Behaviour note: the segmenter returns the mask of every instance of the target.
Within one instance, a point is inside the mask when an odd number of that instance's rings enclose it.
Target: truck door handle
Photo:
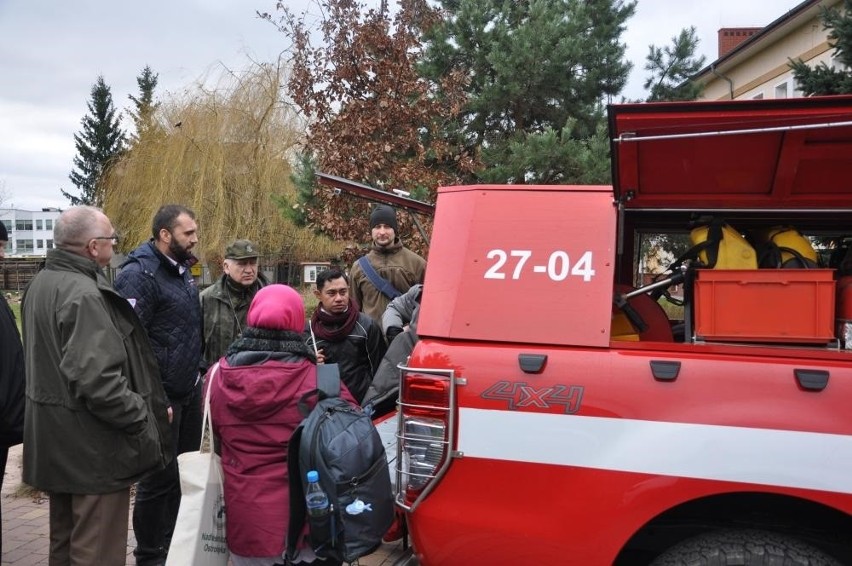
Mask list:
[[[655,380],[662,381],[674,381],[678,376],[681,365],[681,362],[677,361],[673,361],[651,360],[650,363],[652,374]]]
[[[547,361],[547,355],[543,354],[526,354],[520,353],[518,359],[520,368],[524,373],[533,374],[537,374],[542,372]]]
[[[823,391],[827,386],[830,374],[827,370],[802,369],[797,368],[793,371],[799,386],[808,391]]]

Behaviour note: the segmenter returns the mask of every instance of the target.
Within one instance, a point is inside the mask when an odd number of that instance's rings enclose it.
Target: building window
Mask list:
[[[53,249],[54,247],[54,242],[52,239],[48,239],[47,241],[46,239],[46,248],[49,249]]]
[[[29,239],[16,239],[16,253],[27,253],[33,251],[33,240]]]
[[[45,229],[48,230],[52,230],[53,228],[53,221],[52,219],[49,219],[45,220]]]
[[[43,223],[42,219],[37,219],[36,222],[36,229],[38,230],[42,230],[43,228]]]
[[[788,82],[784,82],[775,86],[775,98],[778,99],[788,98]]]
[[[33,225],[32,220],[16,220],[15,226],[16,230],[27,230],[31,231],[33,229]]]
[[[36,242],[36,249],[38,249],[40,250],[44,248],[44,242],[42,239],[38,239]]]

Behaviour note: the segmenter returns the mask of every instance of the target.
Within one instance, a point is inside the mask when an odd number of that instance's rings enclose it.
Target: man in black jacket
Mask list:
[[[0,489],[2,487],[9,447],[21,443],[23,432],[25,380],[22,345],[15,318],[2,292],[0,292],[0,360]],[[0,221],[0,260],[4,259],[8,235],[5,225]],[[2,556],[2,532],[0,532],[0,556]],[[0,519],[3,512],[0,508]]]
[[[359,311],[358,306],[349,295],[349,279],[343,272],[335,268],[318,273],[315,292],[319,302],[308,325],[307,340],[309,346],[317,351],[318,363],[338,363],[341,379],[358,403],[362,402],[378,366],[384,356],[386,347],[379,324],[367,315]]]
[[[165,205],[155,214],[152,224],[152,239],[130,253],[115,281],[115,287],[133,306],[147,332],[157,360],[161,380],[173,412],[172,435],[177,454],[198,449],[201,433],[201,381],[199,372],[202,350],[200,301],[196,283],[188,269],[197,261],[190,251],[198,243],[195,213],[188,208],[178,205]],[[139,566],[164,564],[174,529],[181,497],[179,472],[176,459],[169,467],[142,480],[137,487],[133,517],[133,525],[137,543],[134,553]]]

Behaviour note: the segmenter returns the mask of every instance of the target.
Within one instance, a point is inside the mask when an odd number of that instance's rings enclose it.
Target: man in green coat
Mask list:
[[[240,335],[245,327],[248,308],[256,292],[267,284],[265,277],[258,270],[258,250],[250,240],[240,239],[229,244],[226,249],[223,264],[223,276],[200,294],[203,322],[204,352],[202,362],[203,373],[223,356],[231,343]]]
[[[54,230],[55,249],[48,251],[44,269],[35,277],[23,295],[22,312],[26,376],[26,402],[23,457],[23,481],[49,494],[50,564],[125,564],[130,486],[144,475],[164,468],[172,457],[169,409],[159,377],[158,368],[146,334],[129,302],[114,291],[101,270],[109,264],[117,238],[110,221],[98,208],[83,206],[68,209],[58,217]]]

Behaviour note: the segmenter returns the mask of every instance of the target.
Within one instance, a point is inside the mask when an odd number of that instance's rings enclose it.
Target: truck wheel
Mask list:
[[[651,566],[780,566],[841,566],[841,563],[816,547],[788,536],[760,530],[725,530],[700,535],[686,540],[672,547],[652,561]]]

